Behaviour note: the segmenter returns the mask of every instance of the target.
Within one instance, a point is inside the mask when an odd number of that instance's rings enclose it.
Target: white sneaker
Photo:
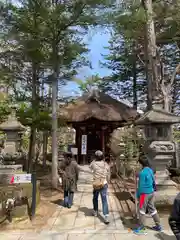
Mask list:
[[[96,217],[98,216],[98,212],[96,211],[95,210],[93,214],[95,218]]]
[[[106,214],[104,217],[104,222],[105,224],[109,224],[110,223],[109,218],[108,214],[107,216]]]

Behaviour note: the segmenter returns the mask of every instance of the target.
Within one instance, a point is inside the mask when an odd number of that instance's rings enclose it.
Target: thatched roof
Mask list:
[[[145,125],[153,123],[168,123],[172,124],[179,123],[180,121],[180,117],[166,111],[157,109],[153,109],[147,112],[135,122],[138,125]]]
[[[68,122],[79,122],[87,120],[91,118],[94,118],[102,121],[106,121],[125,122],[132,121],[136,119],[138,115],[137,111],[126,104],[124,102],[118,101],[114,99],[108,95],[101,92],[94,92],[90,94],[85,94],[81,97],[77,99],[74,103],[70,103],[68,104],[59,111],[60,116],[62,117],[62,116],[66,118]]]

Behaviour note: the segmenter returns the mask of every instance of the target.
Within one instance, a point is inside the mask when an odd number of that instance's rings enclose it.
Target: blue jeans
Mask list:
[[[98,200],[99,194],[100,192],[102,203],[103,216],[104,215],[108,215],[109,213],[109,211],[107,199],[107,192],[108,186],[106,183],[102,189],[98,190],[94,190],[93,193],[93,205],[94,211],[98,211]]]
[[[73,203],[74,193],[75,192],[69,191],[64,191],[64,204],[67,208],[67,206],[71,207]]]

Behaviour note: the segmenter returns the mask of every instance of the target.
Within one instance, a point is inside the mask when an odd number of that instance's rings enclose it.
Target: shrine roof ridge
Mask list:
[[[139,115],[136,109],[132,108],[122,101],[119,101],[113,98],[107,94],[100,92],[96,90],[89,93],[84,94],[72,103],[67,104],[67,105],[62,108],[61,109],[60,107],[59,116],[64,116],[67,120],[69,122],[80,122],[85,121],[91,118],[93,118],[97,119],[101,121],[109,121],[124,122],[136,120]]]

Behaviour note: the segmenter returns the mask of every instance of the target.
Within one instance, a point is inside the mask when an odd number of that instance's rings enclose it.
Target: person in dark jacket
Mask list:
[[[180,240],[180,192],[176,197],[174,201],[171,213],[169,219],[169,224],[171,228],[172,231],[176,237],[177,240]]]
[[[64,156],[65,157],[64,161],[60,163],[58,171],[60,175],[62,178],[62,185],[64,192],[64,207],[66,207],[71,208],[71,207],[73,203],[74,193],[77,189],[77,184],[79,173],[79,168],[77,162],[74,160],[71,152],[67,152],[69,153],[65,153]]]

